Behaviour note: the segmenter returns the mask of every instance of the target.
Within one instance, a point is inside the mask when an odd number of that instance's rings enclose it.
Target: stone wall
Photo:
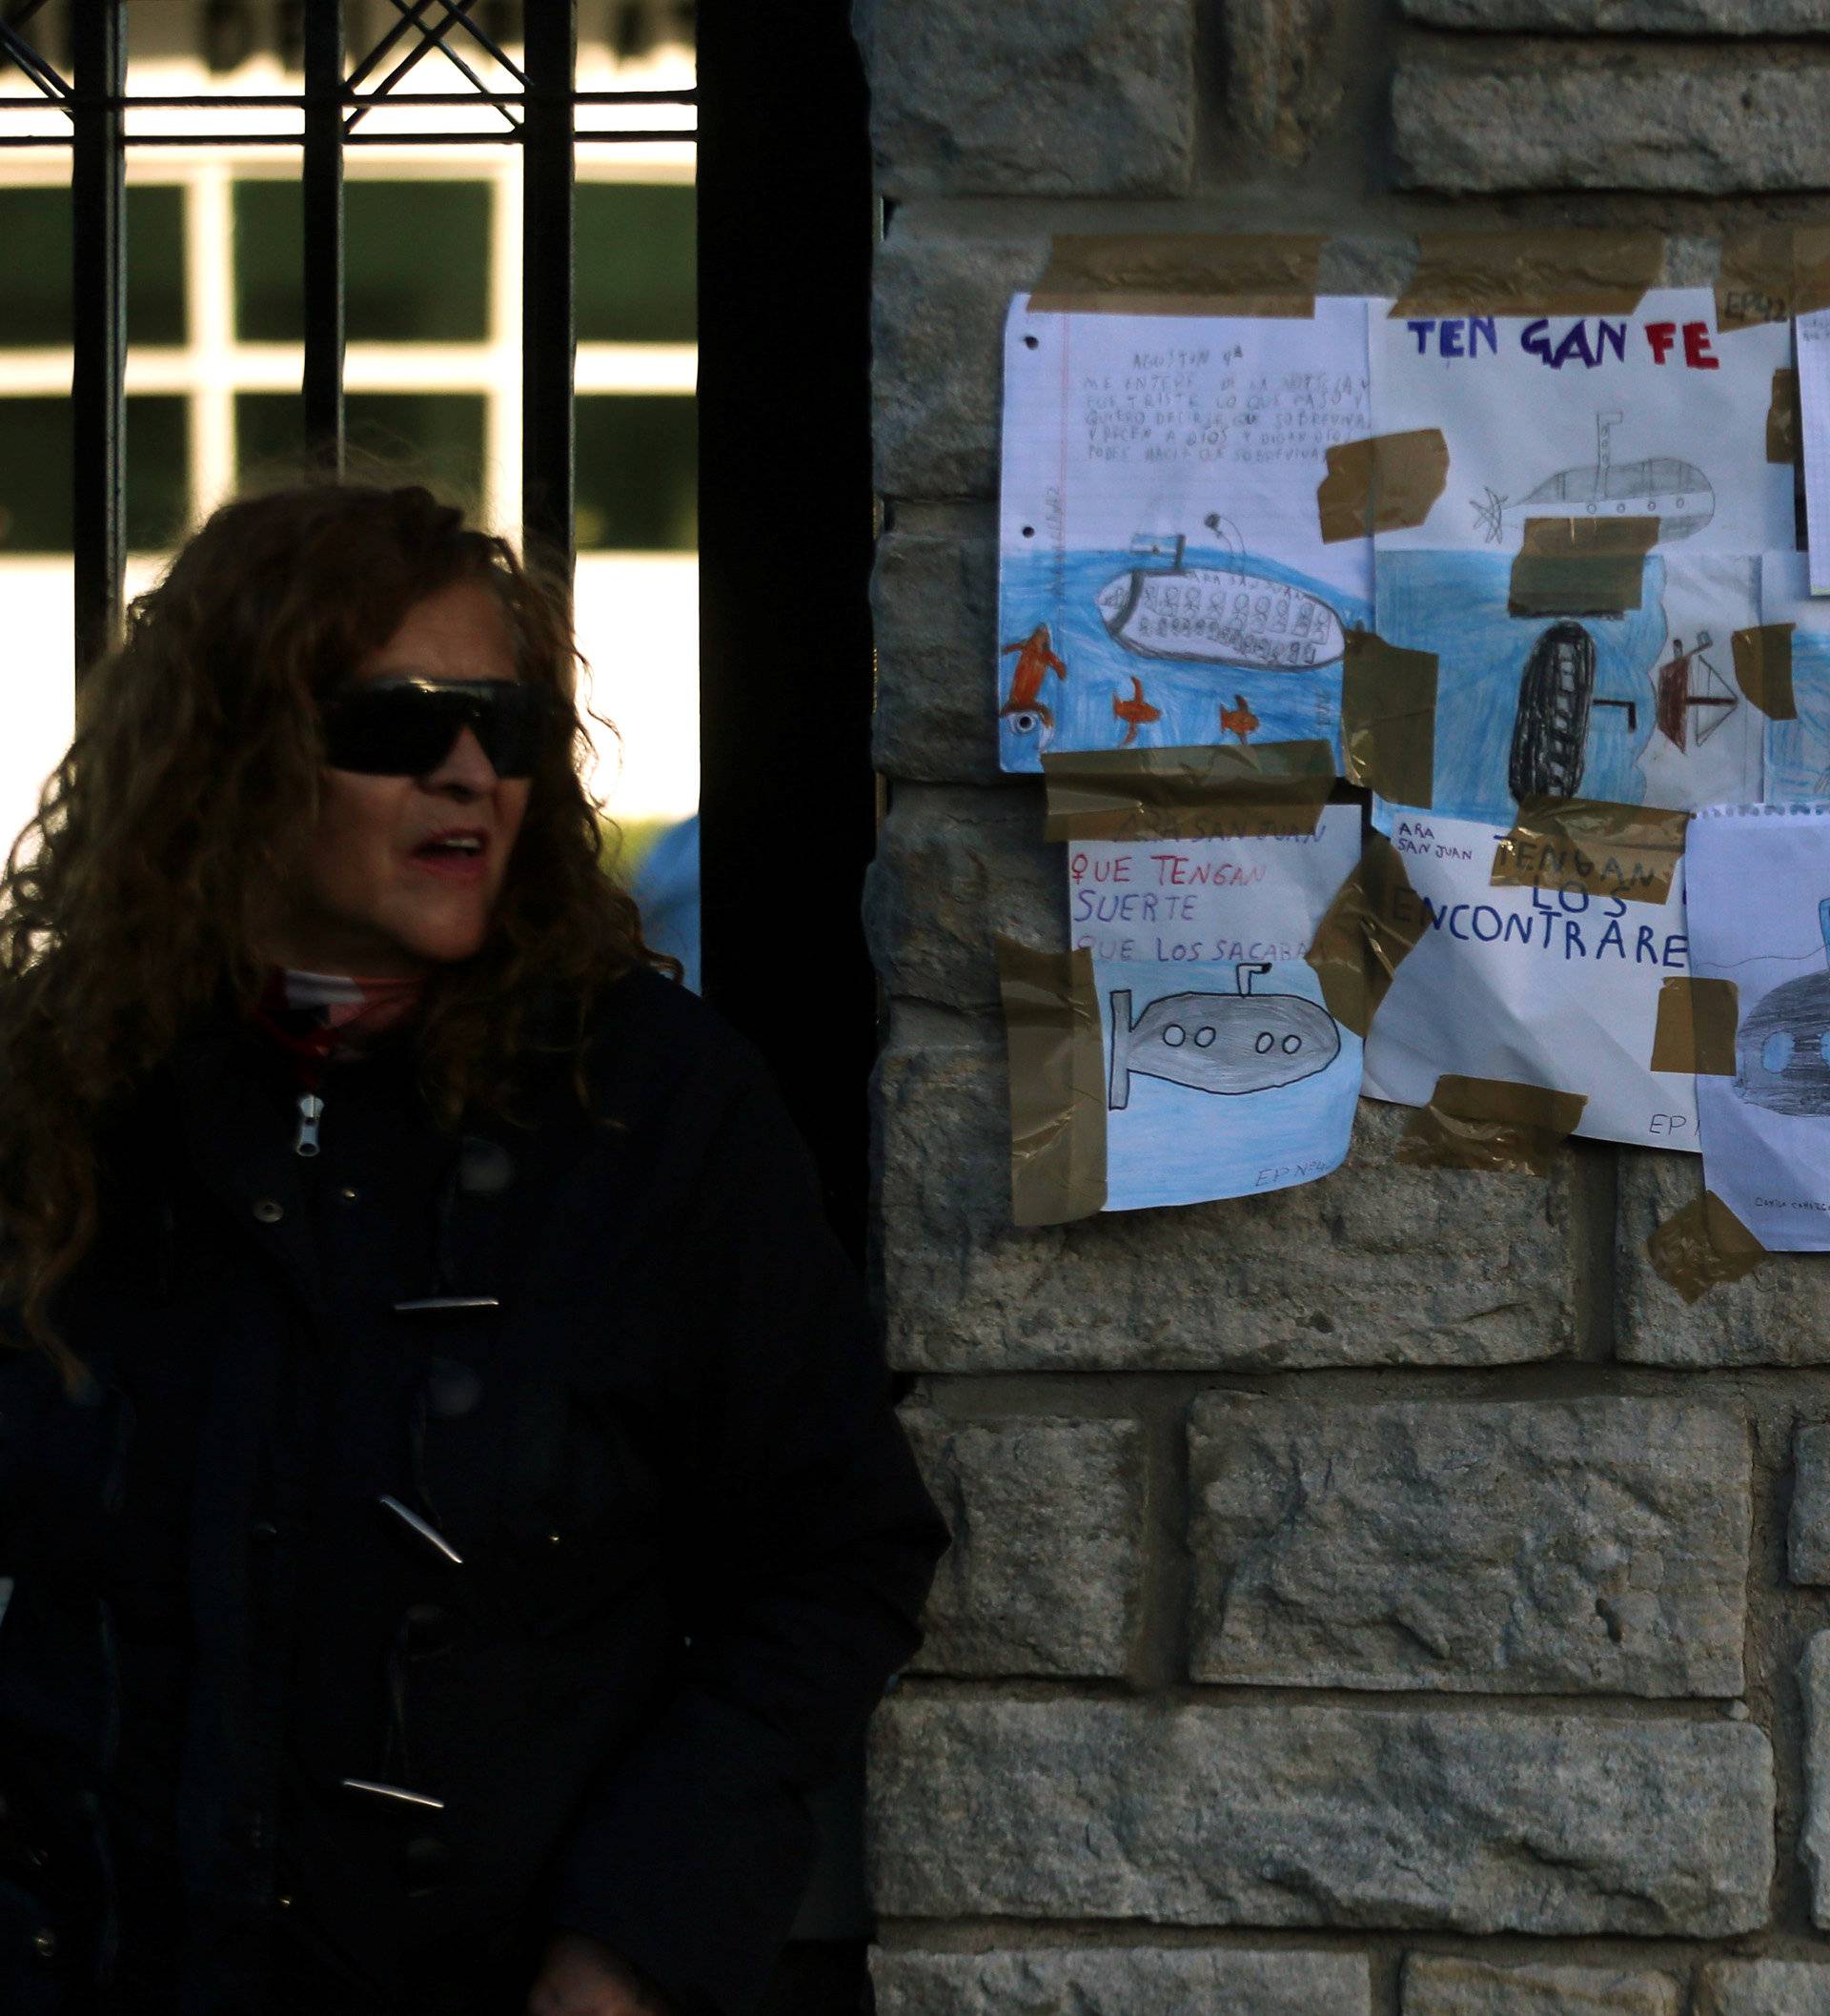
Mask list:
[[[1648,1268],[1642,1241],[1699,1183],[1693,1160],[1575,1145],[1543,1179],[1397,1167],[1395,1111],[1367,1103],[1348,1169],[1322,1184],[1247,1200],[1020,1232],[1009,1224],[1004,1058],[991,940],[1064,944],[1061,851],[1042,844],[1039,785],[998,776],[992,729],[1000,327],[1008,295],[1038,276],[1056,232],[1320,230],[1329,289],[1393,287],[1410,269],[1416,230],[1544,224],[1648,225],[1671,234],[1671,278],[1711,278],[1721,244],[1761,222],[1830,216],[1830,30],[1823,0],[860,0],[886,226],[876,283],[878,743],[889,802],[866,907],[891,1015],[879,1083],[881,1296],[919,1451],[958,1536],[933,1599],[929,1643],[877,1721],[871,1806],[880,2001],[887,2016],[1799,2016],[1830,2008],[1830,1262],[1785,1256],[1688,1306]]]

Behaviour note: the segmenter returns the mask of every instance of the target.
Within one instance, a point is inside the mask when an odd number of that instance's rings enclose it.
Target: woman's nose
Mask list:
[[[492,789],[499,780],[474,731],[467,726],[461,729],[441,763],[421,780],[422,787],[435,791],[458,791],[467,795],[482,793]]]

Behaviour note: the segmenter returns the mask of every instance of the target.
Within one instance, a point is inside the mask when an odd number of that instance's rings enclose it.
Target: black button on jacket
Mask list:
[[[418,1099],[404,1041],[330,1071],[317,1158],[295,1154],[291,1060],[229,1021],[191,1037],[105,1138],[100,1237],[59,1304],[59,1324],[92,1378],[72,1401],[36,1355],[0,1354],[0,2006],[10,2016],[262,2016],[291,2010],[519,2016],[540,1947],[556,1926],[578,1927],[620,1949],[686,2008],[740,2016],[759,1995],[807,1874],[806,1789],[830,1774],[917,1635],[916,1619],[944,1536],[896,1427],[854,1279],[823,1223],[804,1156],[758,1063],[698,1000],[645,973],[611,988],[595,1018],[590,1110],[557,1051],[534,1068],[520,1120],[438,1130]]]

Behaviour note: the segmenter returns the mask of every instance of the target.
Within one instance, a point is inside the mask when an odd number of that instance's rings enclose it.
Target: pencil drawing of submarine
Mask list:
[[[1592,632],[1575,621],[1563,619],[1542,632],[1529,653],[1521,676],[1509,759],[1509,787],[1514,798],[1577,796],[1583,773],[1592,712],[1596,707],[1624,710],[1630,734],[1637,729],[1637,706],[1635,701],[1595,698],[1596,649]]]
[[[1186,991],[1156,998],[1132,1021],[1130,990],[1114,990],[1110,996],[1111,1057],[1108,1107],[1116,1110],[1128,1107],[1132,1072],[1210,1093],[1237,1096],[1291,1085],[1325,1069],[1340,1051],[1338,1026],[1323,1008],[1303,996],[1288,993],[1251,994],[1250,976],[1271,971],[1269,964],[1239,964],[1234,995]]]
[[[1815,1117],[1830,1115],[1830,969],[1784,982],[1768,991],[1741,1022],[1737,1034],[1735,1093],[1748,1102],[1786,1115]],[[1818,906],[1820,930],[1830,966],[1830,899]]]
[[[1134,566],[1113,577],[1094,595],[1095,605],[1109,635],[1126,649],[1142,656],[1260,670],[1302,670],[1335,662],[1344,655],[1345,634],[1337,613],[1318,596],[1255,569],[1234,553],[1219,567],[1186,564],[1186,535],[1137,535],[1129,550],[1144,560],[1167,560],[1167,566]],[[1225,520],[1210,513],[1205,523],[1231,545]]]
[[[1657,543],[1685,540],[1709,522],[1716,507],[1713,487],[1706,474],[1691,462],[1670,456],[1616,463],[1611,457],[1611,433],[1621,413],[1615,411],[1596,415],[1597,444],[1595,462],[1557,471],[1521,498],[1504,499],[1489,487],[1484,500],[1470,499],[1477,525],[1491,543],[1522,536],[1523,523],[1530,519],[1599,519],[1610,518],[1652,518],[1657,519]]]

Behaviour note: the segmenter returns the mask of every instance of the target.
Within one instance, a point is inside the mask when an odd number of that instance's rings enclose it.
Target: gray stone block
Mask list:
[[[1189,186],[1193,152],[1193,0],[1051,0],[1047,7],[985,5],[982,0],[858,0],[853,16],[870,84],[872,142],[881,189],[893,197],[957,194],[1156,195],[1180,193]]]
[[[1679,2016],[1679,1985],[1672,1976],[1650,1969],[1545,1965],[1501,1965],[1457,1956],[1407,1955],[1403,1973],[1402,2016]]]
[[[1542,31],[1632,34],[1728,35],[1820,33],[1830,25],[1820,0],[1400,0],[1401,12],[1413,21],[1435,27],[1482,31]]]
[[[1621,1151],[1616,1250],[1616,1351],[1621,1358],[1639,1363],[1689,1368],[1762,1364],[1803,1365],[1830,1363],[1830,1254],[1772,1254],[1750,1275],[1714,1287],[1690,1305],[1651,1268],[1644,1243],[1657,1227],[1701,1192],[1702,1177],[1699,1157],[1649,1151]]]
[[[1544,1403],[1326,1402],[1213,1395],[1195,1403],[1190,1427],[1193,1678],[1204,1680],[1369,1688],[1733,1696],[1741,1691],[1750,1499],[1749,1435],[1740,1420],[1703,1405],[1609,1397]]]
[[[1141,1433],[1135,1421],[1038,1417],[962,1422],[918,1407],[903,1414],[921,1469],[953,1535],[953,1545],[941,1564],[925,1611],[925,1641],[914,1663],[916,1670],[969,1675],[1119,1676],[1126,1671],[1137,1624],[1144,1567],[1144,1453]]]
[[[1800,1584],[1830,1583],[1830,1423],[1801,1423],[1797,1430],[1794,1446],[1794,1481],[1788,1531],[1788,1557],[1790,1579]]]
[[[1032,288],[1047,263],[1047,239],[977,240],[924,235],[900,219],[879,248],[875,269],[872,325],[876,488],[887,498],[994,498],[998,490],[1004,321],[1012,294]]]
[[[988,522],[983,539],[892,531],[879,542],[871,588],[879,679],[872,737],[876,768],[892,779],[926,782],[994,783],[1000,779],[995,723],[997,571],[995,536]]]
[[[1341,87],[1325,75],[1324,57],[1335,12],[1334,0],[1230,0],[1222,14],[1227,54],[1226,105],[1230,136],[1287,163],[1303,161],[1340,106]]]
[[[1627,190],[1712,193],[1816,190],[1830,185],[1830,67],[1769,52],[1756,59],[1740,49],[1627,47],[1602,56],[1568,43],[1546,44],[1523,53],[1473,60],[1462,51],[1448,58],[1421,57],[1399,63],[1393,78],[1393,110],[1396,180],[1403,186],[1457,193],[1516,190]]]
[[[1800,1665],[1800,1685],[1803,1710],[1806,1806],[1799,1854],[1810,1877],[1812,1921],[1820,1927],[1830,1927],[1830,1632],[1820,1632],[1808,1639]]]
[[[879,2016],[1372,2016],[1370,1967],[1365,1956],[1294,1950],[1256,1951],[1076,1946],[965,1953],[876,1948],[871,1961]]]
[[[869,1816],[877,1907],[886,1916],[1144,1919],[1166,1924],[1418,1927],[1535,1934],[1621,1933],[1709,1939],[1764,1924],[1773,1864],[1773,1756],[1763,1733],[1747,1723],[1459,1711],[1390,1711],[1301,1704],[1169,1705],[1119,1700],[999,1699],[901,1688],[875,1721]]]
[[[1830,1965],[1771,1960],[1713,1960],[1706,1963],[1698,1976],[1693,2016],[1830,2016]]]
[[[901,1368],[929,1371],[1266,1369],[1349,1365],[1493,1365],[1556,1356],[1571,1350],[1576,1330],[1571,1163],[1561,1156],[1548,1180],[1398,1167],[1392,1158],[1406,1110],[1363,1101],[1348,1164],[1322,1182],[1246,1198],[1171,1211],[1109,1213],[1063,1227],[1021,1231],[1009,1223],[1007,1097],[1001,1029],[992,1024],[963,1027],[959,1049],[896,1043],[882,1059],[876,1089],[882,1177],[881,1245],[891,1354]]]
[[[991,789],[903,784],[894,790],[866,882],[864,920],[874,961],[892,995],[981,1013],[997,1013],[1000,1002],[994,941],[1002,933],[1041,948],[1067,945],[1067,857],[1064,845],[1043,841],[1044,797],[1040,780],[1021,779]]]

